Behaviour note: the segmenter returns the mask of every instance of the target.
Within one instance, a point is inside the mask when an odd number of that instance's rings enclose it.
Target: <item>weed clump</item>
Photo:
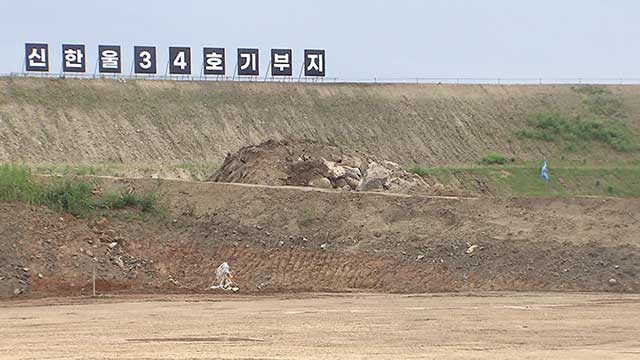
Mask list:
[[[480,162],[483,164],[488,165],[502,165],[507,163],[508,159],[504,156],[499,154],[492,153],[486,155],[482,157]]]
[[[9,202],[21,202],[33,205],[42,205],[59,212],[66,212],[79,217],[87,217],[98,211],[110,211],[130,208],[145,213],[152,213],[159,210],[159,194],[155,191],[139,194],[131,192],[109,192],[103,195],[94,195],[93,190],[97,186],[94,182],[83,179],[70,177],[54,178],[47,185],[36,181],[30,169],[22,165],[10,164],[0,165],[0,201]]]

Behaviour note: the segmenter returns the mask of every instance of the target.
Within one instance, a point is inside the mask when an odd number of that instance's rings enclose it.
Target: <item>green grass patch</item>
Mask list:
[[[505,156],[498,154],[492,153],[486,155],[482,157],[480,162],[483,164],[488,165],[492,165],[496,164],[500,165],[505,164],[509,161],[508,160]]]
[[[159,204],[160,196],[157,191],[146,192],[141,194],[130,192],[108,192],[103,195],[94,195],[93,190],[97,185],[96,181],[70,177],[52,177],[49,182],[37,181],[29,168],[23,165],[3,164],[0,168],[0,201],[9,202],[20,202],[35,205],[43,205],[57,212],[66,212],[79,217],[87,217],[99,212],[103,215],[107,215],[111,211],[127,209],[143,213],[158,213],[161,208]]]
[[[40,186],[35,182],[29,169],[23,166],[8,164],[0,165],[0,201],[10,202],[19,201],[34,204],[40,201],[42,190]]]
[[[638,150],[638,145],[636,139],[623,123],[601,119],[594,117],[580,117],[582,116],[570,117],[556,113],[540,113],[530,117],[526,123],[532,128],[519,131],[516,135],[521,138],[549,141],[549,142],[564,141],[568,143],[567,150],[576,150],[579,146],[583,146],[589,142],[596,141],[606,144],[617,151],[626,152],[634,151]]]
[[[550,182],[545,182],[540,177],[540,171],[541,163],[535,162],[511,164],[497,166],[479,165],[467,167],[414,167],[407,170],[443,184],[475,193],[479,192],[478,183],[486,184],[492,194],[499,196],[552,197],[581,196],[609,196],[631,198],[640,198],[640,166],[631,164],[617,167],[602,168],[572,165],[558,165],[554,162],[550,162],[549,167]]]

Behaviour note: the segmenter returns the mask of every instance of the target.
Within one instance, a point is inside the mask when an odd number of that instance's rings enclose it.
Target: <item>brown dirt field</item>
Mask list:
[[[514,134],[525,125],[529,113],[560,111],[571,115],[586,112],[585,93],[572,86],[552,85],[547,86],[348,84],[292,84],[211,82],[130,81],[126,83],[104,80],[0,78],[0,161],[22,161],[36,163],[117,163],[153,166],[170,163],[193,162],[221,163],[228,152],[234,152],[244,146],[272,139],[306,139],[331,142],[343,147],[360,151],[407,166],[415,163],[423,165],[474,163],[488,152],[497,152],[523,160],[538,160],[543,156],[560,157],[564,145],[520,140]],[[624,115],[621,121],[640,132],[640,86],[607,86],[618,108]],[[629,159],[633,155],[617,153],[603,146],[595,146],[589,154],[590,163],[608,163],[613,159]],[[564,155],[582,159],[583,155],[578,152]]]
[[[55,299],[0,303],[0,357],[4,359],[336,359],[628,359],[640,358],[640,325],[636,319],[640,309],[640,297],[635,295],[525,293],[478,293],[470,296],[465,294],[418,295],[346,294],[338,295],[314,294],[256,297],[230,296],[173,296]]]
[[[0,295],[11,296],[16,288],[24,289],[24,296],[77,295],[89,293],[89,277],[96,263],[99,293],[131,293],[150,292],[203,293],[213,280],[213,270],[223,261],[229,262],[244,293],[369,290],[401,293],[481,290],[544,290],[640,292],[639,199],[574,198],[548,199],[447,198],[333,191],[305,188],[169,181],[106,179],[104,186],[133,188],[139,191],[156,187],[162,191],[169,206],[167,217],[143,222],[114,218],[103,222],[63,216],[44,209],[15,204],[0,204],[0,245],[4,250],[0,255]]]

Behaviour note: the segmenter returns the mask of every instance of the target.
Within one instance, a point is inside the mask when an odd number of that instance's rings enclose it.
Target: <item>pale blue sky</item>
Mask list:
[[[299,68],[303,48],[322,48],[327,50],[327,76],[347,79],[413,77],[576,77],[640,77],[640,0],[532,0],[526,1],[504,0],[351,0],[290,0],[249,0],[219,1],[207,0],[157,1],[113,0],[90,1],[82,0],[0,0],[0,73],[20,71],[26,42],[48,42],[52,53],[52,71],[59,72],[62,43],[86,43],[89,58],[88,71],[93,72],[98,44],[121,44],[124,52],[124,71],[129,73],[133,45],[157,45],[160,69],[166,61],[170,44],[193,47],[194,68],[200,68],[202,46],[220,46],[228,49],[227,67],[235,66],[235,49],[239,47],[258,47],[261,51],[261,73],[268,63],[268,51],[272,48],[294,48],[295,67]]]

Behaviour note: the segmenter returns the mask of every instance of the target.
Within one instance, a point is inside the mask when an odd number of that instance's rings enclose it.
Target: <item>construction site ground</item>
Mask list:
[[[640,304],[639,295],[543,293],[494,293],[403,295],[354,293],[350,294],[301,294],[266,296],[132,296],[97,298],[62,298],[0,303],[0,351],[4,359],[298,359],[548,359],[630,359],[640,357],[640,325],[637,320]]]

